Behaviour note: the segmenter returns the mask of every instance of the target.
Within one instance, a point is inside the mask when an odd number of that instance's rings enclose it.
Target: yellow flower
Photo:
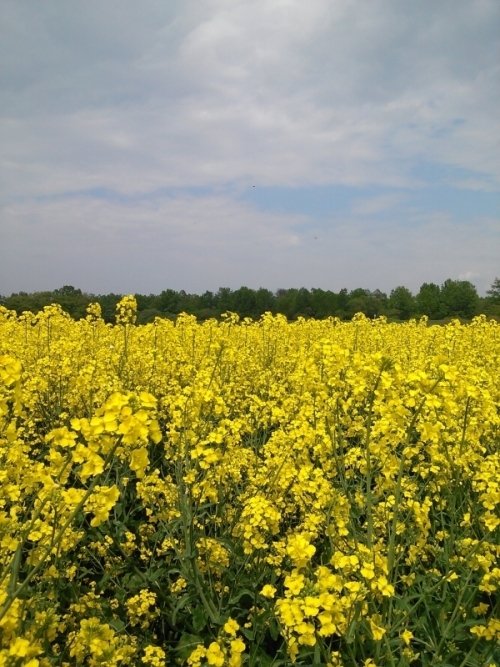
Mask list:
[[[410,641],[412,640],[414,636],[412,632],[406,629],[406,630],[401,633],[400,636],[406,646],[410,646]]]
[[[93,493],[85,503],[85,511],[89,511],[94,513],[94,517],[91,521],[91,526],[99,526],[107,520],[110,512],[116,503],[120,495],[120,492],[117,486],[115,485],[109,487],[96,485]]]
[[[274,585],[267,584],[261,589],[260,593],[265,597],[271,599],[275,596],[276,592],[276,587],[272,586]]]
[[[229,667],[239,667],[242,663],[242,655],[245,650],[245,643],[239,638],[230,640],[230,646]]]
[[[310,544],[308,539],[302,533],[289,536],[286,551],[295,567],[300,568],[305,566],[316,552],[316,548]]]
[[[362,566],[360,570],[360,572],[364,578],[370,580],[374,578],[375,574],[374,569],[375,569],[373,563],[367,562],[365,561]]]
[[[146,447],[141,447],[132,451],[130,457],[130,466],[131,470],[135,471],[138,478],[144,477],[146,467],[149,465],[149,456]]]
[[[293,572],[293,573],[285,577],[284,584],[287,589],[287,595],[298,595],[304,587],[305,579],[304,575],[297,572]]]
[[[206,657],[208,665],[212,665],[215,667],[223,667],[225,659],[224,654],[220,646],[217,642],[212,642],[208,647],[206,651]]]
[[[381,575],[376,579],[371,582],[372,590],[378,590],[382,595],[386,597],[390,597],[394,595],[395,591],[394,586],[389,583],[385,575]]]
[[[240,626],[239,625],[235,620],[230,618],[224,625],[224,630],[228,635],[235,636]]]
[[[19,637],[14,640],[14,642],[10,644],[9,649],[9,655],[17,657],[25,657],[29,654],[30,646],[30,642],[26,639]]]
[[[71,431],[65,427],[62,427],[51,430],[46,436],[45,439],[47,443],[52,443],[56,446],[67,448],[72,448],[76,445],[77,434]]]
[[[368,619],[370,626],[373,638],[377,641],[381,640],[386,633],[386,629],[379,625],[381,618],[379,614],[376,614]]]
[[[165,667],[166,663],[166,654],[164,650],[157,646],[149,645],[144,648],[144,654],[141,660],[143,664],[148,665],[152,667]]]
[[[329,612],[323,612],[318,615],[318,620],[320,621],[321,625],[319,632],[320,635],[325,637],[330,636],[336,632],[337,628],[333,620],[333,615]]]

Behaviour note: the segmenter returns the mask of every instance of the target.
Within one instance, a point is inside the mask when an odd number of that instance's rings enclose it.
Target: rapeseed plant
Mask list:
[[[104,324],[98,304],[91,304],[84,319],[74,322],[56,305],[36,315],[0,309],[0,664],[39,667],[54,665],[289,665],[395,666],[418,665],[494,665],[500,630],[498,618],[500,500],[499,411],[499,325],[481,316],[468,325],[429,326],[426,319],[396,325],[358,315],[348,324],[337,319],[288,321],[268,313],[256,323],[233,315],[201,323],[189,315],[137,326],[135,298],[127,295],[117,306],[116,326]]]

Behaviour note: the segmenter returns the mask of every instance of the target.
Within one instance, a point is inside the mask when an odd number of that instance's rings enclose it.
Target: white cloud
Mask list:
[[[483,172],[499,180],[498,140],[499,70],[495,54],[494,24],[500,28],[500,8],[493,2],[420,3],[412,7],[388,0],[360,4],[356,2],[258,0],[254,2],[143,3],[140,9],[132,2],[80,5],[77,12],[50,1],[36,8],[22,1],[7,7],[7,84],[4,96],[4,154],[9,164],[27,170],[25,188],[57,192],[72,178],[74,190],[95,183],[125,191],[172,183],[197,184],[239,180],[267,184],[330,183],[401,185],[410,182],[411,161],[423,157]],[[12,174],[7,190],[13,193],[18,175]]]
[[[0,201],[5,202],[0,225],[13,290],[22,282],[31,290],[43,279],[57,285],[61,265],[84,287],[89,265],[78,261],[83,249],[101,268],[93,271],[96,281],[112,285],[129,279],[150,286],[175,281],[178,288],[211,283],[261,282],[270,286],[296,279],[298,283],[342,283],[342,274],[380,285],[424,281],[426,271],[455,276],[465,271],[494,272],[490,223],[475,218],[457,230],[455,221],[415,222],[417,237],[403,224],[410,214],[399,195],[374,194],[375,187],[419,188],[426,184],[420,165],[448,165],[457,171],[448,181],[470,191],[498,191],[500,183],[499,62],[500,6],[496,0],[425,0],[414,4],[388,0],[308,0],[142,0],[93,0],[73,6],[56,0],[37,3],[21,0],[4,4],[0,43],[2,74],[0,80]],[[322,221],[259,213],[225,197],[209,199],[150,200],[146,197],[165,188],[207,186],[227,192],[228,183],[236,191],[250,185],[278,186],[333,185],[365,186],[343,227],[335,220],[335,232],[327,242],[308,245],[307,234],[297,232],[296,225],[315,230]],[[146,196],[132,205],[85,198],[59,199],[62,194],[104,189],[127,195],[142,193]],[[377,215],[374,238],[359,219]],[[148,276],[133,268],[135,264],[149,263]],[[161,256],[168,256],[167,269],[160,268]],[[440,244],[450,242],[453,249],[444,253]],[[14,262],[15,252],[25,258],[25,264]],[[427,223],[428,240],[418,235]],[[462,251],[454,241],[459,238],[467,247]],[[289,265],[305,267],[300,275]],[[140,289],[131,284],[120,289]]]
[[[471,281],[473,282],[481,278],[481,274],[476,272],[477,271],[470,270],[466,270],[458,275],[458,279],[461,280],[467,281]]]
[[[121,203],[82,197],[47,201],[12,204],[0,211],[6,225],[0,254],[2,291],[29,290],[34,283],[40,288],[53,289],[60,284],[75,284],[89,291],[150,291],[173,287],[198,291],[216,288],[229,282],[235,287],[245,277],[251,281],[263,270],[262,279],[276,280],[272,265],[286,263],[289,249],[298,245],[300,239],[295,229],[304,223],[304,217],[263,213],[220,196],[203,197],[162,198],[146,204]],[[20,266],[30,268],[21,278],[15,268]]]
[[[376,225],[364,215],[353,215],[347,218],[332,217],[321,224],[305,216],[271,214],[219,195],[200,197],[159,197],[148,203],[113,202],[82,197],[12,204],[0,211],[6,230],[0,252],[0,282],[3,294],[18,290],[51,289],[70,283],[91,292],[158,292],[168,287],[198,292],[225,286],[236,288],[243,284],[253,287],[264,286],[273,289],[292,286],[322,287],[336,290],[361,286],[389,291],[399,283],[415,291],[425,281],[443,282],[448,277],[474,276],[473,282],[483,291],[488,288],[496,272],[500,247],[499,236],[500,220],[478,219],[475,226],[457,224],[449,215],[417,214],[397,207],[389,219]]]

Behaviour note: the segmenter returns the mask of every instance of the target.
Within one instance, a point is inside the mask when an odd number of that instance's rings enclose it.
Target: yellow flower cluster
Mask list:
[[[189,665],[295,664],[299,665],[492,664],[499,628],[495,604],[499,589],[500,471],[500,326],[482,316],[465,325],[429,326],[425,319],[398,324],[356,316],[352,322],[297,320],[266,314],[256,323],[232,315],[200,323],[190,315],[137,326],[135,298],[127,295],[117,306],[116,326],[104,323],[98,304],[91,304],[84,319],[73,321],[57,306],[19,315],[0,307],[0,665],[165,665],[167,661]]]
[[[151,667],[165,667],[166,663],[166,655],[165,651],[161,648],[156,646],[148,645],[144,650],[144,654],[142,658],[142,663]]]
[[[152,620],[158,617],[159,613],[160,613],[158,608],[156,608],[157,597],[155,593],[145,589],[136,595],[131,597],[126,603],[127,612],[132,626],[139,625],[144,630],[148,628]]]
[[[136,320],[137,310],[137,301],[133,295],[125,295],[118,303],[116,307],[116,323],[121,325],[134,324]],[[91,304],[87,310],[88,314],[94,319],[98,313],[97,304]]]
[[[245,649],[245,643],[237,634],[240,625],[233,619],[229,619],[224,625],[217,640],[210,643],[206,649],[203,645],[198,646],[192,651],[187,660],[187,664],[191,667],[201,667],[208,665],[215,667],[240,667],[242,664],[243,656]]]
[[[134,652],[117,634],[107,623],[102,623],[95,617],[81,620],[78,631],[68,633],[68,640],[70,648],[69,652],[74,664],[85,664],[91,667],[99,665],[112,665],[127,664]]]

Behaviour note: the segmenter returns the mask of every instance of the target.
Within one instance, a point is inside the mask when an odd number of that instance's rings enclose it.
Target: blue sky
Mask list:
[[[395,0],[156,0],[92,0],[76,4],[58,1],[0,0],[0,293],[52,289],[69,284],[90,292],[157,292],[169,288],[200,292],[224,286],[268,287],[377,288],[387,291],[404,284],[415,292],[423,282],[468,278],[484,293],[500,271],[500,4],[497,0],[423,0],[418,3]]]

